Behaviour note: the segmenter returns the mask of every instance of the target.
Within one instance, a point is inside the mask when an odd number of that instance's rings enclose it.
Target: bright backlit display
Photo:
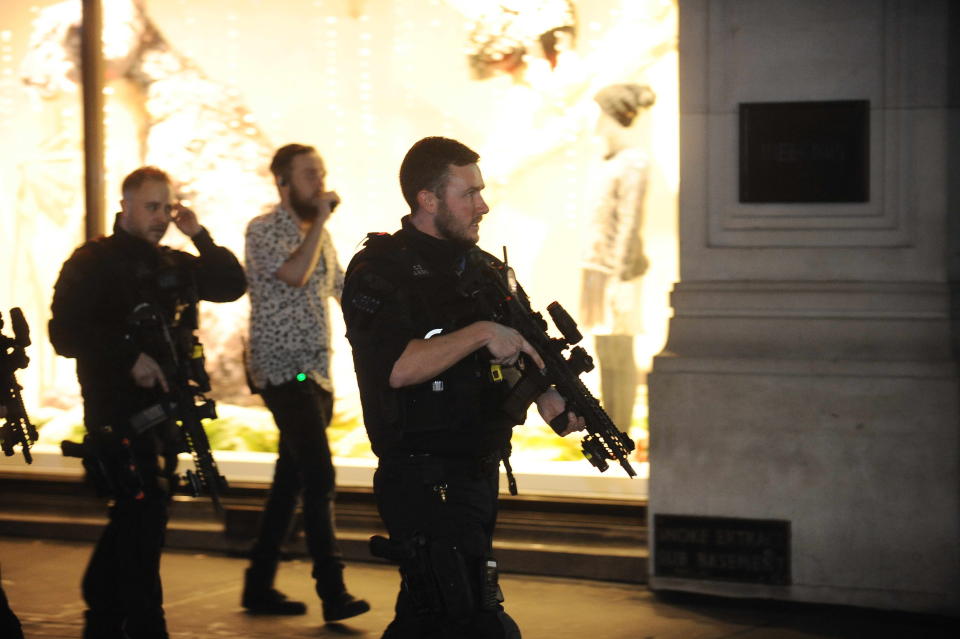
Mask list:
[[[491,212],[482,222],[480,246],[497,255],[507,246],[511,264],[538,309],[560,300],[590,337],[584,345],[604,363],[605,379],[596,370],[585,379],[636,439],[645,440],[645,371],[665,340],[669,288],[677,277],[678,106],[676,5],[670,0],[146,0],[103,0],[108,230],[119,204],[119,180],[138,165],[155,164],[170,173],[215,239],[242,256],[244,225],[277,199],[268,163],[275,148],[290,141],[315,145],[326,160],[328,184],[343,200],[328,224],[344,267],[369,231],[395,231],[405,210],[396,176],[402,156],[414,141],[429,134],[455,137],[479,151]],[[80,1],[55,2],[8,0],[0,6],[0,188],[0,310],[21,306],[32,328],[31,366],[19,374],[30,412],[41,425],[41,440],[53,443],[76,432],[83,418],[72,361],[55,356],[45,334],[52,288],[62,263],[84,238],[82,128],[78,65]],[[247,309],[246,299],[203,309],[201,334],[222,419],[212,430],[214,443],[228,450],[269,450],[277,438],[268,414],[246,388],[241,360]],[[349,350],[340,319],[334,330],[336,405],[334,448],[340,457],[369,457]],[[517,429],[514,463],[580,459],[576,441],[564,446],[544,428],[530,425]],[[172,226],[165,243],[182,248],[185,242]],[[585,461],[577,472],[596,473]]]

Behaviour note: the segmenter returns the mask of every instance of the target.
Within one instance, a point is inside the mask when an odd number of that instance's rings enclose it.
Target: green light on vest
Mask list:
[[[296,377],[296,381],[302,382],[306,380],[308,376],[304,373],[298,373]]]

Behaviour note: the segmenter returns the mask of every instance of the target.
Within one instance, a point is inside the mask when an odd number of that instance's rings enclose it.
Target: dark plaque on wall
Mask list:
[[[744,103],[739,106],[739,185],[740,201],[746,203],[799,203],[804,202],[833,203],[866,202],[869,198],[869,102],[865,100],[846,101],[763,103]]]
[[[656,514],[654,518],[655,533],[654,540],[654,572],[655,576],[707,580],[714,580],[776,585],[789,585],[791,581],[790,556],[790,521]]]

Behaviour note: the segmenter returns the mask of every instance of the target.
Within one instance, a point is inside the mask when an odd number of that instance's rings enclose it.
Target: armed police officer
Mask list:
[[[373,482],[379,510],[391,539],[372,543],[371,550],[399,562],[403,580],[394,618],[383,637],[520,637],[519,628],[503,610],[491,544],[497,509],[500,462],[509,456],[512,427],[519,422],[501,409],[512,388],[506,370],[521,358],[542,369],[544,361],[516,330],[489,320],[470,286],[476,267],[495,258],[477,248],[480,221],[489,210],[481,193],[484,187],[476,153],[456,140],[431,136],[414,144],[400,167],[401,190],[411,212],[394,235],[372,234],[348,267],[342,304],[359,384],[366,428],[379,464]],[[565,412],[565,400],[550,388],[535,398],[541,416],[548,422]],[[583,428],[583,419],[569,412],[566,434]]]
[[[160,169],[147,166],[133,171],[122,183],[121,212],[117,215],[112,235],[85,243],[64,263],[55,288],[49,327],[51,342],[60,355],[76,359],[87,432],[84,463],[90,475],[112,498],[108,523],[97,544],[83,578],[82,589],[86,605],[84,638],[167,638],[159,570],[159,561],[166,527],[168,503],[176,482],[176,455],[184,446],[174,421],[165,418],[146,427],[133,418],[163,399],[175,381],[163,372],[161,354],[145,346],[138,323],[145,309],[156,309],[167,329],[193,331],[197,300],[220,302],[236,301],[247,289],[241,264],[229,250],[215,244],[192,210],[175,202],[171,178]],[[159,245],[171,221],[196,246],[198,256]]]

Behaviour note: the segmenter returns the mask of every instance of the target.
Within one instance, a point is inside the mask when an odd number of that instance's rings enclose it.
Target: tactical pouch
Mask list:
[[[447,399],[449,395],[444,380],[438,379],[427,383],[403,389],[401,395],[402,416],[400,422],[402,432],[408,433],[441,430],[447,427],[449,423],[449,411],[447,407]]]
[[[401,389],[399,395],[402,412],[400,423],[402,432],[415,432],[471,428],[483,423],[485,416],[482,412],[487,405],[486,399],[490,399],[489,362],[480,360],[474,355],[462,360],[433,380]],[[475,411],[464,407],[479,407]]]
[[[466,619],[472,617],[476,609],[475,599],[471,590],[464,557],[456,547],[434,541],[427,546],[429,551],[430,561],[443,603],[447,617],[454,620]]]
[[[63,456],[80,458],[86,473],[86,477],[93,485],[98,495],[102,497],[122,497],[131,496],[137,498],[143,497],[144,485],[129,442],[126,438],[121,438],[111,431],[87,434],[81,444],[67,440],[60,442]]]
[[[482,566],[480,601],[480,609],[484,611],[489,611],[496,610],[504,600],[503,594],[498,582],[498,566],[496,560],[489,556],[484,559]]]
[[[404,543],[398,542],[376,535],[370,538],[369,547],[372,555],[399,564],[403,588],[408,595],[417,614],[421,616],[438,616],[444,613],[442,597],[436,586],[426,548],[426,536],[418,535]]]
[[[456,547],[429,539],[421,534],[402,544],[378,535],[370,538],[371,555],[399,563],[403,586],[418,614],[422,616],[440,616],[456,621],[470,618],[477,610],[477,603],[471,587],[465,559]]]

